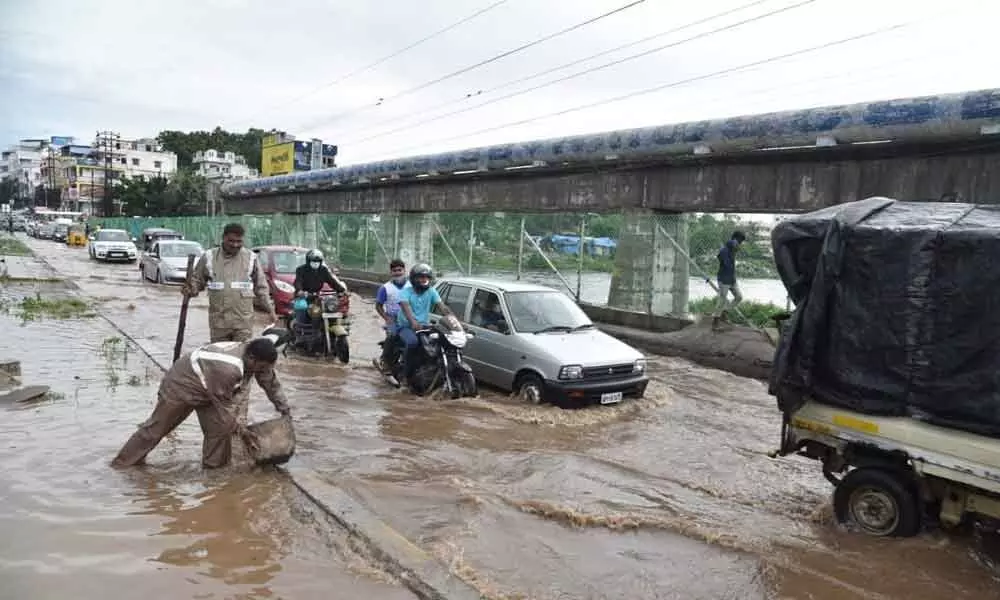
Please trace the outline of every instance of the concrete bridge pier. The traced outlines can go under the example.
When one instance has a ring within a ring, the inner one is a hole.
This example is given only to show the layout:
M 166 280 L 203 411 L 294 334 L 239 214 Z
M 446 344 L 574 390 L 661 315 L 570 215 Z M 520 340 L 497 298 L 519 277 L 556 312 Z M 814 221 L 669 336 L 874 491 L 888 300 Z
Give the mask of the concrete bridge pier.
M 408 268 L 417 263 L 426 263 L 437 269 L 434 263 L 433 241 L 437 233 L 435 226 L 437 213 L 430 213 L 403 212 L 398 215 L 398 237 L 396 245 L 396 256 L 402 259 L 406 264 Z
M 689 289 L 689 263 L 683 253 L 678 250 L 678 246 L 686 251 L 688 244 L 688 225 L 686 215 L 681 213 L 661 213 L 650 211 L 626 212 L 619 238 L 607 305 L 617 308 L 656 315 L 669 315 L 682 316 L 688 313 Z

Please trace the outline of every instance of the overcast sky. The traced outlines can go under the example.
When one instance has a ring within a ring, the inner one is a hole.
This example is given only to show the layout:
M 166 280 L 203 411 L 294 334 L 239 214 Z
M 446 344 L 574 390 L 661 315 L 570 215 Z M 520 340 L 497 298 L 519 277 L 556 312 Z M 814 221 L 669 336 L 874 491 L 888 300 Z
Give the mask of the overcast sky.
M 849 102 L 1000 87 L 994 44 L 1000 3 L 987 0 L 763 0 L 647 0 L 594 23 L 415 92 L 409 90 L 630 3 L 626 0 L 283 0 L 0 0 L 0 145 L 25 137 L 74 135 L 89 141 L 97 129 L 113 129 L 128 137 L 153 136 L 161 130 L 279 128 L 302 139 L 316 137 L 340 146 L 340 164 L 519 140 Z M 671 48 L 415 127 L 406 125 L 467 108 L 672 43 Z M 906 26 L 852 42 L 717 76 L 711 74 L 896 25 Z M 371 68 L 364 67 L 496 3 L 476 17 Z M 546 116 L 659 86 L 663 90 L 556 116 Z M 716 33 L 711 31 L 787 7 L 785 11 Z M 747 8 L 680 30 L 685 25 L 742 7 Z M 555 68 L 597 54 L 601 55 L 565 69 Z M 508 83 L 549 70 L 553 72 L 516 84 Z

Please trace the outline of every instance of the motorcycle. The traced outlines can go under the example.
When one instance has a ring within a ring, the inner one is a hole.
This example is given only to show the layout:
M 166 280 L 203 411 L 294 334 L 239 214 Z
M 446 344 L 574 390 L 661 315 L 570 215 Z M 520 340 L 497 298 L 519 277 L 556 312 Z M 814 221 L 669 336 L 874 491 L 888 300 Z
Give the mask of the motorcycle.
M 418 396 L 426 395 L 439 387 L 443 388 L 452 398 L 473 397 L 478 393 L 476 380 L 469 365 L 463 360 L 462 351 L 468 340 L 475 335 L 465 331 L 456 317 L 449 315 L 442 318 L 430 327 L 416 332 L 420 347 L 423 351 L 411 378 L 408 382 L 411 391 Z
M 291 337 L 288 347 L 304 354 L 327 356 L 335 356 L 343 363 L 348 363 L 350 358 L 350 347 L 349 343 L 350 325 L 348 316 L 350 307 L 349 294 L 329 291 L 323 291 L 318 294 L 308 294 L 305 298 L 299 297 L 293 303 L 293 312 L 286 317 L 286 324 Z

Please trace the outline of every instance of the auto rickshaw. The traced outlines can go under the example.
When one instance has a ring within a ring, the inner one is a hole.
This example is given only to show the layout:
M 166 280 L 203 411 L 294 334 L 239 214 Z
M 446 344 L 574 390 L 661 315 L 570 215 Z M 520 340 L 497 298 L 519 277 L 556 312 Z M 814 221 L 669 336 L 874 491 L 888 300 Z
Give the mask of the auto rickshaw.
M 84 224 L 74 224 L 69 226 L 66 241 L 67 245 L 73 247 L 85 247 L 88 243 L 88 239 L 86 233 Z

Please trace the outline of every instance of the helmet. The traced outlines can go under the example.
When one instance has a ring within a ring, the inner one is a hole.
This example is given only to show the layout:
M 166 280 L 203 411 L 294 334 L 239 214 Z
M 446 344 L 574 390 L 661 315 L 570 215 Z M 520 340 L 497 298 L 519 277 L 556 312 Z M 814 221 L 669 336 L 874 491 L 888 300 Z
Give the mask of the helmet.
M 320 250 L 316 249 L 312 249 L 307 252 L 306 257 L 306 263 L 308 264 L 317 262 L 322 264 L 324 260 L 324 255 Z M 318 268 L 319 264 L 317 266 L 313 268 Z
M 431 267 L 424 263 L 420 263 L 413 266 L 410 271 L 409 278 L 410 283 L 415 290 L 420 291 L 424 291 L 429 288 L 430 283 L 433 279 L 433 273 Z M 427 285 L 419 284 L 417 280 L 422 276 L 426 276 L 429 280 Z

